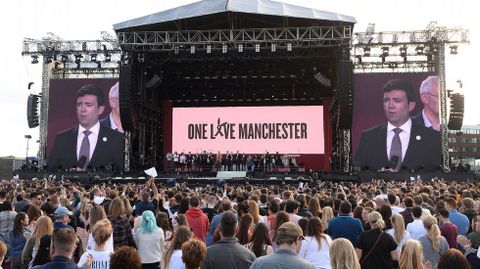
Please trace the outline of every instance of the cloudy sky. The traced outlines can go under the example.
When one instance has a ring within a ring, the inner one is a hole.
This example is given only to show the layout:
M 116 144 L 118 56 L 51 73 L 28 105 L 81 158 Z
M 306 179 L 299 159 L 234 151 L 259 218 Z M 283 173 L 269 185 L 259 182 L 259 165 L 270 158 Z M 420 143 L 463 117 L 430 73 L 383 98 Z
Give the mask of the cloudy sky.
M 0 66 L 0 75 L 2 82 L 0 89 L 0 125 L 2 129 L 0 133 L 0 156 L 25 156 L 26 145 L 25 134 L 32 135 L 29 156 L 35 155 L 38 149 L 37 141 L 39 136 L 38 128 L 28 129 L 26 114 L 26 101 L 29 93 L 40 93 L 41 87 L 41 65 L 32 65 L 30 57 L 21 57 L 22 41 L 25 37 L 39 39 L 46 36 L 48 32 L 52 32 L 66 40 L 85 39 L 99 39 L 101 31 L 107 31 L 113 34 L 112 24 L 194 2 L 186 0 L 137 0 L 133 1 L 115 0 L 84 0 L 80 1 L 58 0 L 0 0 L 0 22 L 3 28 L 0 45 L 3 62 Z M 358 20 L 353 31 L 364 31 L 369 23 L 375 23 L 377 31 L 423 30 L 430 21 L 437 21 L 438 25 L 450 27 L 461 26 L 470 30 L 471 45 L 459 47 L 459 55 L 453 56 L 447 55 L 447 88 L 458 90 L 457 80 L 462 79 L 466 103 L 464 124 L 480 124 L 480 109 L 478 105 L 480 94 L 474 79 L 479 76 L 476 61 L 480 59 L 479 55 L 480 51 L 480 33 L 477 20 L 480 1 L 472 0 L 459 1 L 443 0 L 406 0 L 402 1 L 376 0 L 363 1 L 353 0 L 322 1 L 318 0 L 279 0 L 283 2 L 353 16 Z M 30 81 L 35 83 L 33 89 L 29 92 L 27 86 Z

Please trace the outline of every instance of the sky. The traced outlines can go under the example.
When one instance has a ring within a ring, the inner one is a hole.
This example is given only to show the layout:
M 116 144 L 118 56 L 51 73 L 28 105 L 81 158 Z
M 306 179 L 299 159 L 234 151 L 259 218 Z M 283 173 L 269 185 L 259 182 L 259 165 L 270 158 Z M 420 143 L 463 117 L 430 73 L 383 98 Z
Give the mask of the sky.
M 41 64 L 32 65 L 30 57 L 21 56 L 23 37 L 38 39 L 47 36 L 47 32 L 52 32 L 65 40 L 100 39 L 100 31 L 106 31 L 114 35 L 113 24 L 194 2 L 193 0 L 137 0 L 133 1 L 117 0 L 84 0 L 80 1 L 60 0 L 2 0 L 0 4 L 0 24 L 3 28 L 0 48 L 3 53 L 3 64 L 0 64 L 0 76 L 2 83 L 0 90 L 0 125 L 3 129 L 0 133 L 0 156 L 25 156 L 27 142 L 24 135 L 32 135 L 28 156 L 35 156 L 38 149 L 39 128 L 29 129 L 26 116 L 26 108 L 27 96 L 31 93 L 41 93 Z M 470 45 L 461 45 L 456 56 L 446 54 L 446 88 L 465 94 L 465 112 L 464 125 L 480 124 L 480 109 L 477 104 L 480 99 L 480 91 L 476 89 L 475 79 L 478 75 L 476 63 L 480 58 L 475 52 L 480 52 L 480 28 L 475 20 L 480 9 L 480 1 L 474 0 L 457 1 L 445 0 L 406 0 L 402 1 L 380 0 L 338 0 L 334 1 L 320 0 L 278 0 L 283 2 L 356 17 L 357 22 L 353 32 L 364 32 L 369 23 L 376 23 L 376 31 L 399 31 L 422 30 L 432 21 L 436 21 L 438 25 L 450 27 L 460 26 L 470 30 Z M 28 82 L 35 82 L 30 92 L 27 88 Z M 463 88 L 459 89 L 457 79 L 463 81 Z

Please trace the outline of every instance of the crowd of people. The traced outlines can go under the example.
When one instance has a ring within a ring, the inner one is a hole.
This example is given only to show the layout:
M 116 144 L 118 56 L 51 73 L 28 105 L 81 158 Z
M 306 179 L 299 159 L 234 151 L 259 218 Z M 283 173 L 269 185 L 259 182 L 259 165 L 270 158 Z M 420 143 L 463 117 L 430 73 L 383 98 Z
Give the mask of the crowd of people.
M 480 189 L 475 182 L 411 181 L 348 183 L 323 182 L 302 186 L 254 186 L 250 185 L 189 187 L 185 185 L 165 186 L 157 185 L 151 177 L 145 184 L 117 184 L 85 185 L 67 181 L 37 180 L 3 180 L 0 184 L 0 268 L 93 268 L 97 269 L 118 268 L 163 268 L 168 269 L 191 268 L 330 268 L 339 269 L 392 268 L 411 269 L 480 268 Z

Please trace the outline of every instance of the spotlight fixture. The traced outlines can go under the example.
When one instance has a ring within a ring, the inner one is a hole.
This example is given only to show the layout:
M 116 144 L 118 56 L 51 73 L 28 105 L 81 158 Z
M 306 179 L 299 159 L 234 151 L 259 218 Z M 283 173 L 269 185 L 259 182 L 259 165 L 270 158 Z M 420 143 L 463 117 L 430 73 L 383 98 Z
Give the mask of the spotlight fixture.
M 458 46 L 456 45 L 452 45 L 454 46 L 450 46 L 450 54 L 455 55 L 459 54 L 458 53 Z
M 258 53 L 260 52 L 260 44 L 255 44 L 255 52 Z
M 238 47 L 238 52 L 241 53 L 243 52 L 243 44 L 239 44 Z
M 370 47 L 365 47 L 363 50 L 363 57 L 370 57 L 371 54 L 370 53 L 371 50 Z
M 417 49 L 415 50 L 417 55 L 423 55 L 424 53 L 424 47 L 423 45 L 419 45 L 415 48 Z
M 174 46 L 174 54 L 179 54 L 179 47 L 178 46 Z
M 400 54 L 400 56 L 405 58 L 407 55 L 407 48 L 405 47 L 401 47 L 399 48 Z
M 206 49 L 206 53 L 209 54 L 210 54 L 212 49 L 211 45 L 207 45 Z
M 357 58 L 357 62 L 358 64 L 362 64 L 362 57 L 363 56 L 359 55 L 354 56 Z
M 105 55 L 105 62 L 111 62 L 111 54 L 107 53 Z
M 226 44 L 223 44 L 222 47 L 222 53 L 227 53 L 227 51 L 228 49 Z
M 61 61 L 64 63 L 68 61 L 69 57 L 67 54 L 63 54 L 62 56 L 61 54 Z
M 90 54 L 90 61 L 92 62 L 96 62 L 97 60 L 97 54 Z
M 44 58 L 44 62 L 45 64 L 49 64 L 52 63 L 53 59 L 52 56 L 45 56 Z
M 287 43 L 287 51 L 291 52 L 292 50 L 292 44 L 291 43 Z
M 382 47 L 381 50 L 382 48 L 382 52 L 381 56 L 383 57 L 387 57 L 389 54 L 389 47 Z
M 138 54 L 137 58 L 139 63 L 144 63 L 145 61 L 145 55 L 143 53 L 139 53 L 141 54 Z
M 195 45 L 191 45 L 190 48 L 190 53 L 193 54 L 195 53 Z
M 31 63 L 33 64 L 37 64 L 39 62 L 38 59 L 38 55 L 33 55 L 31 56 L 32 60 Z
M 271 52 L 276 52 L 276 45 L 277 44 L 273 43 L 271 45 Z

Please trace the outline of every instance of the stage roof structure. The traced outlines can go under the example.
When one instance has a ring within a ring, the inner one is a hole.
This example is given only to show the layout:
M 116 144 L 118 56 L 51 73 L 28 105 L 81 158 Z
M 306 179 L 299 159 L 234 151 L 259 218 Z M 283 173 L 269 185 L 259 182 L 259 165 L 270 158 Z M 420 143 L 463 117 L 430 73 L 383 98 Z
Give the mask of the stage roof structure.
M 355 24 L 356 20 L 354 17 L 331 12 L 324 11 L 268 0 L 205 0 L 201 1 L 141 17 L 114 24 L 114 31 L 145 31 L 154 30 L 158 31 L 175 30 L 226 29 L 230 29 L 250 27 L 254 28 L 283 26 L 292 27 L 310 26 L 321 23 L 322 25 L 339 24 Z M 236 17 L 234 13 L 238 13 L 242 17 Z

